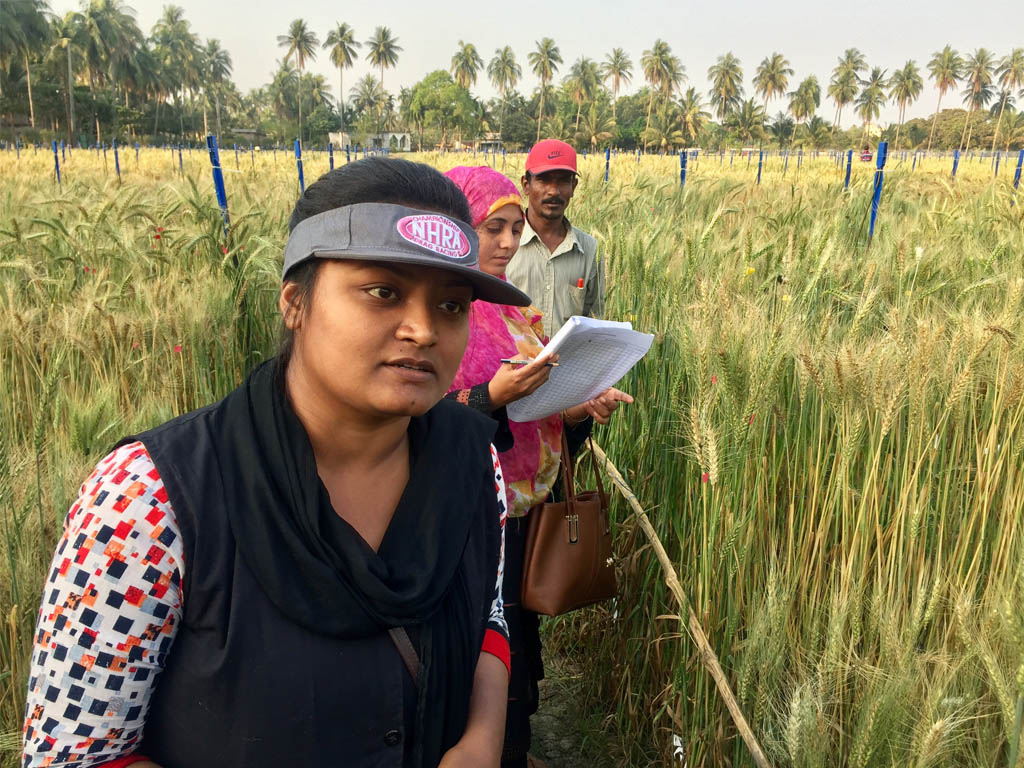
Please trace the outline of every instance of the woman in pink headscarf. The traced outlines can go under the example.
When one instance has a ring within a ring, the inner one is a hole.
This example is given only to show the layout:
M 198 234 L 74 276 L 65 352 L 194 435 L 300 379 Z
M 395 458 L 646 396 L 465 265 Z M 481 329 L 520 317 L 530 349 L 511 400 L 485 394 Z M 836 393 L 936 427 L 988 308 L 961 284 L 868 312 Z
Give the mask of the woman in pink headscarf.
M 520 608 L 519 596 L 528 511 L 547 499 L 558 477 L 563 429 L 571 453 L 588 437 L 594 421 L 605 423 L 621 401 L 632 402 L 632 398 L 613 387 L 592 400 L 543 419 L 529 422 L 509 422 L 504 406 L 537 390 L 547 379 L 551 369 L 545 364 L 556 360 L 539 357 L 547 341 L 539 311 L 528 308 L 473 302 L 470 311 L 470 333 L 465 353 L 448 397 L 489 414 L 501 424 L 495 443 L 501 453 L 500 460 L 506 486 L 508 518 L 505 535 L 504 603 L 512 653 L 503 768 L 527 767 L 530 732 L 529 716 L 536 711 L 538 699 L 537 682 L 542 676 L 538 615 Z M 466 195 L 479 241 L 479 269 L 504 279 L 506 267 L 517 251 L 524 224 L 522 202 L 516 186 L 502 174 L 487 167 L 456 167 L 446 174 Z M 501 364 L 502 359 L 535 360 L 529 365 Z

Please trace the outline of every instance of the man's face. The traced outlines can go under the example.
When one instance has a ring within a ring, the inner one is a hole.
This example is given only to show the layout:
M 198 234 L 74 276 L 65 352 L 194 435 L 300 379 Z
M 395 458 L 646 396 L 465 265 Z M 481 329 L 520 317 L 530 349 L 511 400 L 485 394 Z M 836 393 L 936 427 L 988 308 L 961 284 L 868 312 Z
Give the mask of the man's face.
M 562 220 L 567 206 L 573 195 L 578 182 L 576 174 L 566 170 L 554 170 L 530 176 L 523 176 L 522 181 L 523 191 L 528 200 L 528 206 L 531 213 L 552 221 Z

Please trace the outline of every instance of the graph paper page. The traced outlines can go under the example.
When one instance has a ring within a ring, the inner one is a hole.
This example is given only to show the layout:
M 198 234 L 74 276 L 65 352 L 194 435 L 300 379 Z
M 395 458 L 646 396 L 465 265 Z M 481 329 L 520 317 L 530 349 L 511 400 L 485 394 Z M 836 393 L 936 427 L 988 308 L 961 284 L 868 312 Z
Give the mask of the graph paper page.
M 513 421 L 524 422 L 543 418 L 590 399 L 616 383 L 647 353 L 653 340 L 652 335 L 634 331 L 629 323 L 613 322 L 572 315 L 545 348 L 544 353 L 559 354 L 559 365 L 552 369 L 548 381 L 533 393 L 507 406 L 508 418 Z

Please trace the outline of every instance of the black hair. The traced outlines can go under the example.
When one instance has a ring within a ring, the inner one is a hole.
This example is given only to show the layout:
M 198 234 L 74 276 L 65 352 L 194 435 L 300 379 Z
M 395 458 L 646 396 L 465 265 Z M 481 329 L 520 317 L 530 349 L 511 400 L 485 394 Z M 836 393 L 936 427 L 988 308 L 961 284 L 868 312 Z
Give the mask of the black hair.
M 329 172 L 308 187 L 296 203 L 289 221 L 289 231 L 293 230 L 301 221 L 329 210 L 359 203 L 389 203 L 438 212 L 471 224 L 472 220 L 468 202 L 462 192 L 452 181 L 431 166 L 400 159 L 375 157 L 356 161 Z M 283 281 L 295 283 L 297 290 L 286 313 L 293 311 L 305 313 L 309 307 L 321 261 L 314 258 L 302 262 L 289 271 Z M 278 353 L 285 366 L 289 362 L 294 346 L 294 333 L 283 323 Z

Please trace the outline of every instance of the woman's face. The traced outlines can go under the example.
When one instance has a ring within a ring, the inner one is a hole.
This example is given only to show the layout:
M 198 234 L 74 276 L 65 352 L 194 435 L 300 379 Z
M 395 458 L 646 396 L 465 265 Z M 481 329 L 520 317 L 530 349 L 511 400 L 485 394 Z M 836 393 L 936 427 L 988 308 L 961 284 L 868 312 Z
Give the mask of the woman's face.
M 468 311 L 472 296 L 472 286 L 448 270 L 413 265 L 328 259 L 322 262 L 306 311 L 296 311 L 289 306 L 297 291 L 294 283 L 284 283 L 279 302 L 286 324 L 296 335 L 289 375 L 303 377 L 303 392 L 312 392 L 330 412 L 369 420 L 422 415 L 440 400 L 452 382 L 464 352 L 468 335 Z
M 500 277 L 504 275 L 508 264 L 518 249 L 524 225 L 522 210 L 516 205 L 510 203 L 497 210 L 475 228 L 479 241 L 479 269 L 493 276 Z

